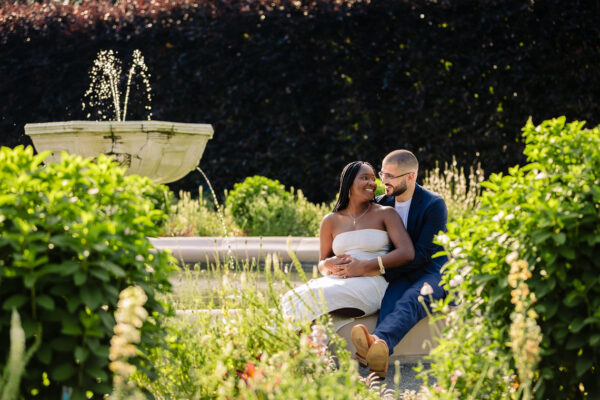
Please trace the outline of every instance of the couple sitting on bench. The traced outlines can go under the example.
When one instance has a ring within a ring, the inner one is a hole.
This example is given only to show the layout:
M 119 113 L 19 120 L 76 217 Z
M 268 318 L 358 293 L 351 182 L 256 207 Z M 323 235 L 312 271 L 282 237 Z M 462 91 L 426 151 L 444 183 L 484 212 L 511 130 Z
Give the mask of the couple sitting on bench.
M 313 320 L 326 311 L 355 317 L 380 312 L 376 328 L 371 334 L 362 323 L 352 327 L 351 339 L 356 349 L 355 358 L 382 378 L 387 373 L 389 358 L 394 348 L 413 326 L 427 315 L 418 298 L 424 284 L 432 295 L 424 297 L 428 307 L 432 299 L 440 299 L 446 294 L 439 284 L 441 279 L 440 268 L 447 261 L 446 257 L 431 257 L 442 248 L 433 242 L 434 235 L 446 229 L 447 211 L 443 198 L 417 185 L 418 160 L 410 151 L 397 150 L 385 156 L 379 175 L 385 186 L 386 194 L 375 199 L 376 182 L 374 169 L 369 163 L 359 161 L 348 164 L 342 172 L 337 202 L 332 212 L 323 218 L 320 231 L 320 255 L 319 270 L 324 275 L 290 291 L 282 297 L 283 312 L 292 318 Z M 325 299 L 326 310 L 322 306 L 317 299 Z

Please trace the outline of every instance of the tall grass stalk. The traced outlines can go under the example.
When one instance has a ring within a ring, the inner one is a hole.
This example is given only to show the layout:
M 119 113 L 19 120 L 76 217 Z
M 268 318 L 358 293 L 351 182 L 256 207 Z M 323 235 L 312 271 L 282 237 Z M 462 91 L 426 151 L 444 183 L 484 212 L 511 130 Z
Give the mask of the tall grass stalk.
M 217 237 L 239 232 L 239 228 L 235 225 L 234 221 L 226 215 L 219 214 L 209 200 L 205 198 L 200 187 L 199 197 L 194 200 L 189 192 L 179 191 L 179 200 L 175 203 L 171 205 L 168 214 L 168 218 L 163 227 L 163 236 L 215 236 Z
M 0 400 L 15 400 L 19 397 L 19 389 L 21 378 L 24 374 L 26 365 L 31 357 L 39 347 L 41 342 L 41 325 L 36 335 L 33 346 L 26 352 L 25 349 L 25 333 L 21 323 L 20 315 L 16 309 L 13 309 L 11 318 L 10 337 L 10 347 L 8 359 L 2 375 L 0 378 Z
M 461 216 L 467 217 L 473 214 L 479 207 L 479 202 L 478 198 L 481 193 L 481 184 L 484 180 L 484 173 L 479 164 L 475 167 L 470 167 L 467 175 L 463 167 L 457 167 L 457 162 L 454 156 L 451 164 L 445 163 L 442 170 L 436 162 L 436 167 L 432 170 L 426 171 L 423 183 L 424 187 L 437 193 L 443 197 L 446 203 L 448 210 L 448 220 L 451 221 Z

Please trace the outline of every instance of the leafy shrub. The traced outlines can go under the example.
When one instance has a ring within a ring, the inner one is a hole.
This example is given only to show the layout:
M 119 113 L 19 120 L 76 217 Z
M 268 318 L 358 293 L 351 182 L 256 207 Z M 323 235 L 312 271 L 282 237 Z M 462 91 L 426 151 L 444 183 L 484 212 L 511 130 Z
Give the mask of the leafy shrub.
M 2 306 L 0 317 L 0 360 L 5 361 L 9 347 L 8 328 L 10 321 L 10 309 L 18 309 L 29 347 L 41 335 L 42 344 L 28 364 L 22 387 L 22 393 L 43 394 L 43 398 L 59 398 L 61 386 L 73 387 L 73 399 L 84 399 L 86 391 L 103 394 L 111 392 L 111 381 L 108 366 L 109 343 L 115 323 L 114 313 L 121 289 L 133 285 L 141 286 L 148 298 L 146 306 L 150 316 L 141 329 L 141 343 L 143 348 L 155 345 L 161 330 L 158 316 L 169 310 L 156 297 L 157 293 L 171 289 L 168 277 L 172 269 L 166 253 L 156 251 L 145 237 L 157 235 L 164 217 L 166 187 L 154 184 L 148 179 L 137 176 L 124 176 L 124 170 L 102 155 L 95 162 L 64 154 L 61 163 L 40 166 L 47 152 L 34 156 L 32 147 L 2 148 L 0 152 L 0 295 Z M 146 372 L 151 367 L 142 356 L 133 361 Z
M 317 236 L 321 220 L 329 209 L 325 204 L 316 205 L 308 201 L 299 189 L 295 194 L 293 189 L 287 191 L 279 181 L 260 176 L 247 177 L 242 183 L 236 183 L 233 190 L 228 193 L 225 201 L 227 213 L 231 215 L 243 231 L 251 236 Z
M 452 257 L 446 267 L 445 284 L 451 293 L 446 302 L 453 300 L 462 306 L 458 309 L 464 321 L 442 340 L 442 345 L 431 353 L 437 367 L 436 379 L 442 379 L 456 369 L 464 370 L 469 365 L 463 365 L 464 356 L 448 357 L 464 352 L 467 341 L 451 341 L 458 336 L 468 338 L 478 317 L 494 327 L 490 336 L 497 353 L 511 354 L 507 344 L 516 338 L 510 336 L 511 314 L 518 311 L 510 302 L 522 294 L 522 290 L 514 287 L 509 278 L 510 260 L 518 257 L 527 263 L 531 277 L 526 282 L 537 299 L 535 307 L 542 336 L 539 371 L 535 371 L 535 398 L 596 398 L 600 392 L 600 372 L 597 367 L 600 354 L 600 287 L 598 279 L 600 208 L 600 128 L 583 129 L 583 122 L 565 123 L 565 117 L 545 121 L 537 127 L 529 120 L 524 129 L 528 165 L 511 168 L 508 175 L 495 174 L 482 184 L 486 189 L 481 198 L 481 207 L 476 216 L 449 224 L 447 236 L 441 236 Z M 481 366 L 473 373 L 485 374 Z M 523 381 L 523 373 L 519 371 L 519 378 Z
M 224 213 L 220 216 L 213 204 L 205 198 L 202 190 L 200 190 L 198 199 L 192 199 L 190 192 L 180 191 L 179 199 L 171 204 L 166 221 L 164 223 L 161 236 L 227 236 L 239 234 L 239 229 L 233 220 L 230 215 Z
M 285 186 L 277 180 L 273 180 L 262 176 L 254 176 L 246 178 L 243 182 L 234 184 L 234 188 L 227 195 L 225 203 L 226 207 L 233 217 L 236 223 L 243 229 L 250 229 L 255 223 L 254 215 L 249 211 L 253 203 L 260 199 L 264 199 L 273 195 L 277 198 L 281 198 L 284 201 L 292 201 L 292 196 L 285 190 Z

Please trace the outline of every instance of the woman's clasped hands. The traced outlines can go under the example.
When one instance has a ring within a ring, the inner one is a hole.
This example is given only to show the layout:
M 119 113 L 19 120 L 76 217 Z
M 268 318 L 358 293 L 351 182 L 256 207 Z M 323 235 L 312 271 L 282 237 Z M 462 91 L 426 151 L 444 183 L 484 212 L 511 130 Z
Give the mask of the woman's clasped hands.
M 319 269 L 323 275 L 332 275 L 341 278 L 347 278 L 351 277 L 362 276 L 362 271 L 359 272 L 360 268 L 358 268 L 357 261 L 350 255 L 342 254 L 344 255 L 330 257 L 323 260 L 319 263 Z

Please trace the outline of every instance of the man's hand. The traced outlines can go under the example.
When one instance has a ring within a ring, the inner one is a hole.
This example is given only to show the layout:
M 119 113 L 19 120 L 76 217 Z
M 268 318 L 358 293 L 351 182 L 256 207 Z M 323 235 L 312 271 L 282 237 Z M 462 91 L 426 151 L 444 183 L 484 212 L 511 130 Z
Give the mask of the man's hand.
M 352 258 L 348 255 L 342 255 L 338 256 L 334 256 L 320 261 L 318 266 L 320 271 L 323 275 L 337 275 L 337 274 L 342 266 L 350 262 Z

